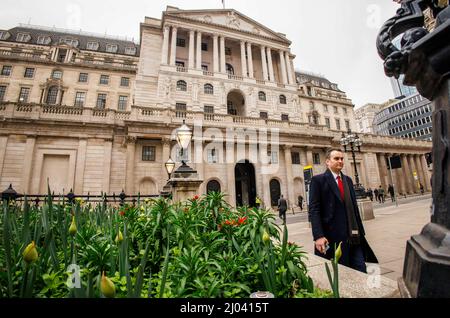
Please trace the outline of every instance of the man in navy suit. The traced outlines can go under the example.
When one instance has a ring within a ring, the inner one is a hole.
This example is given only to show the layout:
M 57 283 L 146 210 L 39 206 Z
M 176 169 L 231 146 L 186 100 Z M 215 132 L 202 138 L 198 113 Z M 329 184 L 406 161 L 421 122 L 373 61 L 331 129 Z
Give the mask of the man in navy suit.
M 327 151 L 326 158 L 327 169 L 325 173 L 313 177 L 310 186 L 310 197 L 309 210 L 316 255 L 330 259 L 334 257 L 334 246 L 342 242 L 342 256 L 339 261 L 340 264 L 347 266 L 362 272 L 366 272 L 366 266 L 365 262 L 378 263 L 378 261 L 365 238 L 365 233 L 358 209 L 357 202 L 352 180 L 341 172 L 344 164 L 344 154 L 340 149 L 332 148 Z

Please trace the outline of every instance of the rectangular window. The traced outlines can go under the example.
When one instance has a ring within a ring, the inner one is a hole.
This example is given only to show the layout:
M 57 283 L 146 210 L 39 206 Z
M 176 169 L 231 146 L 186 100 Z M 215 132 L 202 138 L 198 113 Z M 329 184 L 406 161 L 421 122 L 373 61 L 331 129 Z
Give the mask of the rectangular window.
M 298 152 L 291 152 L 292 165 L 293 164 L 300 164 L 300 153 Z
M 123 95 L 119 96 L 118 106 L 118 110 L 123 111 L 125 111 L 127 108 L 128 100 L 128 96 L 124 96 Z
M 118 49 L 118 46 L 117 45 L 107 44 L 106 47 L 106 52 L 112 53 L 116 53 Z
M 79 82 L 84 83 L 86 83 L 88 80 L 88 73 L 80 73 L 79 76 Z
M 227 56 L 231 56 L 232 55 L 232 51 L 231 48 L 227 47 L 225 47 L 225 53 Z
M 52 77 L 54 79 L 61 79 L 63 74 L 62 71 L 55 70 L 54 72 L 53 70 Z
M 324 104 L 323 106 L 324 108 L 324 112 L 328 112 L 328 105 Z
M 337 119 L 335 120 L 336 124 L 336 128 L 337 130 L 341 130 L 340 121 L 341 120 Z
M 333 106 L 334 112 L 336 114 L 338 114 L 338 108 L 335 106 Z
M 201 46 L 201 50 L 204 51 L 208 51 L 208 44 L 206 43 L 202 43 Z
M 215 148 L 213 149 L 209 149 L 207 155 L 208 164 L 209 163 L 217 163 L 217 152 Z
M 0 102 L 4 101 L 4 98 L 6 94 L 6 86 L 0 86 Z
M 289 115 L 287 114 L 282 114 L 281 116 L 281 120 L 284 121 L 289 121 Z
M 176 61 L 175 63 L 177 67 L 185 67 L 185 63 L 182 61 Z
M 343 108 L 344 114 L 347 115 L 347 108 Z
M 186 112 L 187 108 L 185 103 L 176 103 L 176 117 L 179 118 L 186 118 Z
M 120 86 L 127 87 L 129 87 L 130 81 L 128 77 L 121 77 L 121 82 Z
M 347 130 L 350 130 L 350 124 L 349 120 L 345 120 L 345 125 Z
M 201 66 L 203 71 L 206 72 L 208 71 L 208 66 L 207 65 L 203 65 Z
M 268 119 L 268 113 L 266 112 L 260 112 L 260 118 L 263 119 Z
M 98 94 L 98 96 L 96 106 L 97 108 L 104 109 L 106 107 L 106 103 L 107 95 L 102 93 L 103 94 Z
M 24 77 L 27 78 L 33 78 L 34 76 L 35 69 L 33 68 L 26 68 L 25 70 Z
M 318 153 L 313 153 L 313 164 L 318 165 L 320 164 L 320 154 Z
M 325 118 L 325 124 L 327 128 L 330 128 L 330 119 L 329 118 Z
M 26 87 L 22 87 L 20 90 L 19 98 L 19 102 L 23 103 L 27 103 L 28 101 L 30 90 L 30 88 Z
M 142 151 L 142 161 L 155 161 L 156 147 L 154 146 L 143 146 Z
M 107 85 L 109 84 L 109 76 L 107 75 L 101 75 L 100 80 L 100 84 Z
M 276 151 L 268 151 L 267 155 L 268 155 L 270 162 L 269 160 L 269 164 L 278 164 L 278 152 Z
M 1 74 L 3 76 L 10 76 L 12 71 L 12 66 L 8 66 L 7 65 L 3 66 Z
M 86 92 L 76 92 L 75 102 L 74 106 L 79 107 L 84 107 L 85 103 Z
M 186 40 L 182 38 L 177 38 L 176 42 L 176 46 L 181 47 L 185 47 L 186 45 Z

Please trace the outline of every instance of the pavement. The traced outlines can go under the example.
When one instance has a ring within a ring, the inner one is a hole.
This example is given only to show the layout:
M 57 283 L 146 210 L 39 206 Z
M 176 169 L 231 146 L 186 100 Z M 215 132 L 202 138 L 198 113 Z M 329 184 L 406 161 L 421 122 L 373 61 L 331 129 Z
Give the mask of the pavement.
M 397 205 L 389 200 L 384 203 L 373 203 L 375 219 L 364 221 L 364 226 L 366 234 L 366 238 L 374 251 L 379 261 L 381 275 L 396 281 L 402 274 L 407 240 L 413 235 L 419 234 L 424 226 L 430 221 L 431 194 L 411 196 L 406 198 L 399 198 Z M 302 212 L 296 209 L 293 214 L 291 209 L 287 215 L 287 222 L 289 234 L 289 241 L 297 243 L 303 247 L 305 251 L 312 254 L 314 251 L 311 230 L 306 211 Z M 281 225 L 281 221 L 277 217 L 277 223 Z

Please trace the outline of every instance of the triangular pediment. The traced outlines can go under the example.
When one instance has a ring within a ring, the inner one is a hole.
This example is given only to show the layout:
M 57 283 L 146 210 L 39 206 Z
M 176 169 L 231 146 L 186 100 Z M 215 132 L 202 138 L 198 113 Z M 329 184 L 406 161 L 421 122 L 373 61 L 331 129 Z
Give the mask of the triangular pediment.
M 252 19 L 237 11 L 232 9 L 214 10 L 173 10 L 173 9 L 164 13 L 168 16 L 178 17 L 182 18 L 213 25 L 219 25 L 228 28 L 245 32 L 288 43 L 291 43 L 286 37 L 268 28 Z

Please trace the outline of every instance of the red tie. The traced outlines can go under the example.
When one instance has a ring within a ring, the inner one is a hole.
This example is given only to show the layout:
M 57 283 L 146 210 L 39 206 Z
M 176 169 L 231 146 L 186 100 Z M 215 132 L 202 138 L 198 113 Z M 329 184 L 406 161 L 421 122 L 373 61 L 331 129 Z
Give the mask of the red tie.
M 344 190 L 343 183 L 340 176 L 337 176 L 338 185 L 340 192 L 342 200 L 343 202 L 344 200 Z

